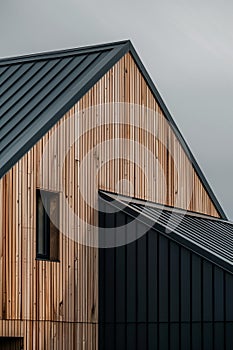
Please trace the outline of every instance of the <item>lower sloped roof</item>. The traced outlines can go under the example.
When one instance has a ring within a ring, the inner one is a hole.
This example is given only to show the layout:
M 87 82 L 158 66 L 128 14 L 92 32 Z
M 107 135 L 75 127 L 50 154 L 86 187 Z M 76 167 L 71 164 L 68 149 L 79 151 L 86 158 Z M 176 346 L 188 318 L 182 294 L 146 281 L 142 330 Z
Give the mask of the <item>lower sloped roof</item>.
M 101 197 L 109 202 L 110 205 L 114 206 L 139 220 L 148 226 L 153 228 L 169 238 L 181 244 L 191 250 L 229 271 L 233 273 L 233 223 L 225 220 L 212 217 L 179 209 L 167 207 L 154 203 L 118 195 L 112 193 L 100 191 Z

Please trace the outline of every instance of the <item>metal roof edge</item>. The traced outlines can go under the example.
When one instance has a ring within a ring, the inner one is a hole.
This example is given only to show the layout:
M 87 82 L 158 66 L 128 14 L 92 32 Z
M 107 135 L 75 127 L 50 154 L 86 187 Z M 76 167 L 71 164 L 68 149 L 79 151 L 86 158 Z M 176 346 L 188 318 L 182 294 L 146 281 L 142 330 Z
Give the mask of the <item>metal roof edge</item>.
M 195 217 L 208 220 L 216 221 L 220 221 L 223 223 L 229 224 L 233 225 L 233 222 L 226 220 L 222 218 L 215 217 L 207 214 L 196 212 L 177 207 L 154 202 L 150 200 L 146 200 L 120 194 L 109 191 L 103 190 L 99 190 L 100 195 L 106 195 L 110 197 L 115 200 L 118 200 L 123 201 L 127 204 L 130 200 L 130 203 L 143 205 L 163 211 L 163 210 L 174 213 L 181 214 L 188 216 Z
M 96 51 L 108 50 L 109 49 L 110 50 L 119 46 L 125 45 L 129 44 L 130 40 L 123 40 L 121 41 L 113 42 L 109 43 L 97 44 L 89 46 L 84 46 L 76 48 L 63 49 L 59 50 L 54 50 L 41 52 L 22 55 L 18 56 L 6 57 L 0 58 L 0 66 L 4 65 L 13 64 L 23 63 L 33 61 L 61 58 L 75 55 L 92 53 Z

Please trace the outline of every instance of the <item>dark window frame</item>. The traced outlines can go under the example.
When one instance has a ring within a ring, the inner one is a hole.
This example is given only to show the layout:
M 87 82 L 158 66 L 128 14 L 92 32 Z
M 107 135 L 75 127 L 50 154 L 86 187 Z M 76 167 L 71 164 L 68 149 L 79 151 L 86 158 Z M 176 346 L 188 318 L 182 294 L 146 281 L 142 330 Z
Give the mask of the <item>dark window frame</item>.
M 45 209 L 43 201 L 45 200 L 45 204 L 46 208 L 49 208 L 50 203 L 49 205 L 48 201 L 50 202 L 51 197 L 55 195 L 56 196 L 58 197 L 58 223 L 59 221 L 59 192 L 53 192 L 44 190 L 37 188 L 36 191 L 36 260 L 42 260 L 54 262 L 60 262 L 59 257 L 59 253 L 60 233 L 58 228 L 58 256 L 56 259 L 50 257 L 50 244 L 51 238 L 50 229 L 51 225 L 50 224 L 51 222 L 49 216 L 46 211 Z M 43 225 L 44 253 L 39 252 L 39 220 L 40 222 L 38 206 L 39 200 L 39 198 L 42 202 L 43 208 Z M 41 193 L 44 193 L 43 200 L 41 198 Z

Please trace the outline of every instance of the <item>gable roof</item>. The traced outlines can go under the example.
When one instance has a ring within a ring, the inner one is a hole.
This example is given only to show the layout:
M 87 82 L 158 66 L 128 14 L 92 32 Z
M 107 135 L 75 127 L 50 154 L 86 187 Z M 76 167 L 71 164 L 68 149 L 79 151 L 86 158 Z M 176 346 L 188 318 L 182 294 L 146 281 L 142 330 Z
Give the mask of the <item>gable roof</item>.
M 100 191 L 100 198 L 106 201 L 111 205 L 143 223 L 156 230 L 167 237 L 173 240 L 214 263 L 232 273 L 233 273 L 233 223 L 222 219 L 215 218 L 205 215 L 185 211 L 178 209 L 166 207 L 154 203 L 141 200 L 133 199 L 118 195 L 108 192 Z
M 185 151 L 188 155 L 203 185 L 221 217 L 226 218 L 225 214 L 183 137 L 179 131 L 173 119 L 154 84 L 131 43 L 129 40 L 125 41 L 75 49 L 29 55 L 20 57 L 0 59 L 0 87 L 1 91 L 0 110 L 0 178 L 33 146 L 57 123 L 60 118 L 73 107 L 92 86 L 127 53 L 130 52 L 144 78 L 151 90 L 160 107 Z

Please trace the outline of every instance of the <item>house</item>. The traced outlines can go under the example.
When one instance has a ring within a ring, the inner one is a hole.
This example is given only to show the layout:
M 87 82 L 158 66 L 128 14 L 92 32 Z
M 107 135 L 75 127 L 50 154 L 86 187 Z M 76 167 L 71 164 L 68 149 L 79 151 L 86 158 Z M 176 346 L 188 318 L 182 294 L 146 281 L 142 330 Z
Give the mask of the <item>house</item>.
M 219 203 L 130 41 L 114 43 L 0 60 L 1 103 L 0 214 L 0 348 L 5 349 L 154 349 L 231 349 L 233 340 L 233 258 L 232 249 L 233 225 L 227 219 Z

